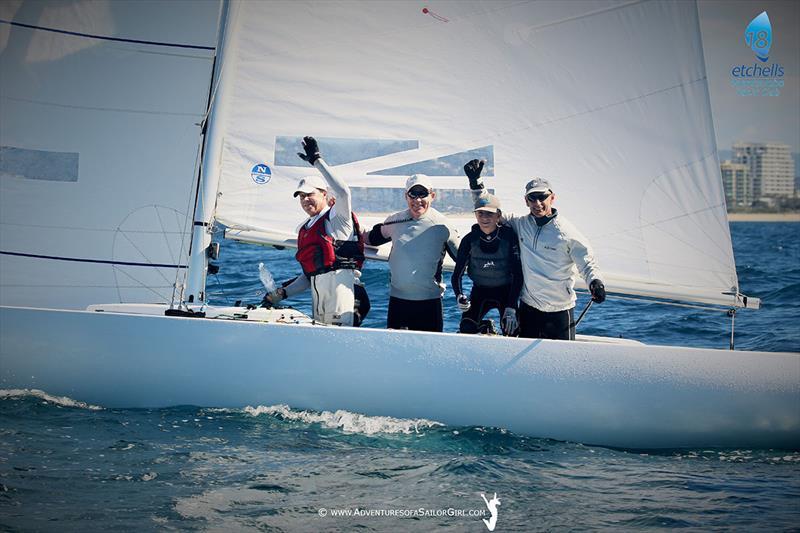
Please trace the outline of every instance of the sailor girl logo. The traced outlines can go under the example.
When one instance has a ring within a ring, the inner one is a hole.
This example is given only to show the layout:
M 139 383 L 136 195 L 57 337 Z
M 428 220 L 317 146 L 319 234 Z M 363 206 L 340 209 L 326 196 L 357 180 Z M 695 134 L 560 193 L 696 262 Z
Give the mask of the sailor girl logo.
M 766 11 L 763 11 L 749 23 L 745 30 L 745 41 L 760 61 L 767 62 L 770 49 L 772 42 L 772 30 L 770 21 Z
M 251 177 L 256 184 L 261 185 L 265 184 L 269 182 L 271 178 L 271 170 L 269 166 L 262 163 L 254 166 L 251 170 Z

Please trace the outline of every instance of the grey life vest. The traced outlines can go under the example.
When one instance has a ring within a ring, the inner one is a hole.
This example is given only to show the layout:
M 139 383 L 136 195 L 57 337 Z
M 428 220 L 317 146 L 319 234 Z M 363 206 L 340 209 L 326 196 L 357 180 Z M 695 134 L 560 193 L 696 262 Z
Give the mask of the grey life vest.
M 494 241 L 488 243 L 479 238 L 474 239 L 471 244 L 470 257 L 467 267 L 468 276 L 472 279 L 474 285 L 485 287 L 498 287 L 512 283 L 511 258 L 512 250 L 507 233 L 499 231 Z

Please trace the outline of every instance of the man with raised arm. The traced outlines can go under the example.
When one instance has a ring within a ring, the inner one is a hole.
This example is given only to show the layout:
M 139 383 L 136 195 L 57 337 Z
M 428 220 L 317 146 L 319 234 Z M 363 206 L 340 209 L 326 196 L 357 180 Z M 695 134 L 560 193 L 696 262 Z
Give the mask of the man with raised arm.
M 602 303 L 606 296 L 604 285 L 600 278 L 600 272 L 587 239 L 552 206 L 556 197 L 548 180 L 541 178 L 533 178 L 525 186 L 525 200 L 530 212 L 524 216 L 504 215 L 503 219 L 516 231 L 519 241 L 524 282 L 520 298 L 518 317 L 521 337 L 571 340 L 575 339 L 574 312 L 576 297 L 574 290 L 574 276 L 576 271 L 585 281 L 595 302 Z M 474 159 L 465 165 L 464 170 L 469 180 L 471 190 L 476 200 L 488 196 L 480 176 L 485 162 Z
M 405 195 L 408 209 L 391 215 L 382 223 L 375 225 L 366 236 L 366 243 L 376 246 L 392 241 L 392 247 L 389 258 L 391 279 L 387 323 L 388 328 L 443 332 L 442 298 L 445 288 L 442 278 L 442 263 L 446 252 L 455 260 L 459 243 L 458 235 L 444 216 L 431 206 L 436 195 L 429 177 L 423 174 L 414 174 L 406 180 Z
M 474 211 L 477 222 L 461 241 L 451 282 L 462 316 L 459 328 L 459 333 L 478 333 L 482 331 L 482 320 L 487 313 L 493 309 L 497 309 L 501 316 L 501 330 L 507 336 L 515 335 L 517 328 L 516 310 L 523 279 L 517 235 L 509 225 L 499 225 L 502 214 L 499 200 L 491 194 L 487 194 L 476 200 Z M 468 298 L 462 287 L 462 277 L 465 272 L 472 281 L 472 289 Z
M 313 175 L 300 179 L 293 197 L 299 197 L 300 205 L 309 217 L 299 228 L 298 233 L 296 257 L 304 273 L 288 284 L 267 295 L 267 299 L 273 304 L 303 291 L 311 286 L 312 290 L 313 317 L 315 321 L 338 326 L 354 326 L 354 288 L 357 272 L 364 260 L 363 243 L 358 222 L 352 211 L 350 187 L 335 175 L 321 157 L 317 142 L 313 137 L 303 137 L 304 152 L 297 155 L 316 168 L 326 179 Z

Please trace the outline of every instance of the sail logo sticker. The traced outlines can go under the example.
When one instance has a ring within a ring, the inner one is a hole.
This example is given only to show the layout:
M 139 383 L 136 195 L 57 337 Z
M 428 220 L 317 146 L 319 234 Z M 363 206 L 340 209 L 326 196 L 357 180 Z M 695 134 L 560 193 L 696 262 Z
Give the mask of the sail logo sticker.
M 271 170 L 269 166 L 265 164 L 256 164 L 251 170 L 251 177 L 256 184 L 261 185 L 265 184 L 269 182 L 272 176 Z
M 772 30 L 769 18 L 766 11 L 763 11 L 749 23 L 745 30 L 745 41 L 760 61 L 767 62 L 770 48 L 772 41 Z
M 731 84 L 740 96 L 780 96 L 780 90 L 784 85 L 784 67 L 776 62 L 767 65 L 769 55 L 773 42 L 773 35 L 771 23 L 766 11 L 763 11 L 748 23 L 744 32 L 744 42 L 753 53 L 758 61 L 751 64 L 734 65 L 731 70 Z

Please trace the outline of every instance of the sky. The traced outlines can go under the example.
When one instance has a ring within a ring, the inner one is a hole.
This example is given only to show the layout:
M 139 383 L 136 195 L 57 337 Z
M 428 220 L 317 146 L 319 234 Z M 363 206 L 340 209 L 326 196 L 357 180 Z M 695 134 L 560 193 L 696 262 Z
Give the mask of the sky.
M 719 150 L 729 150 L 734 141 L 773 141 L 788 144 L 792 152 L 800 153 L 800 2 L 791 0 L 775 0 L 763 1 L 699 0 L 698 5 L 712 108 Z M 731 69 L 739 64 L 751 66 L 756 63 L 767 65 L 777 63 L 784 67 L 784 85 L 779 96 L 740 96 L 731 84 Z M 771 22 L 773 40 L 767 63 L 759 62 L 744 40 L 745 29 L 751 20 L 765 10 Z

